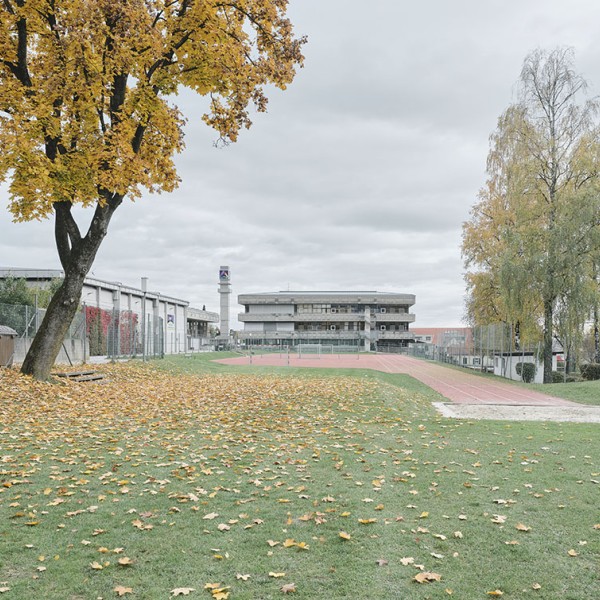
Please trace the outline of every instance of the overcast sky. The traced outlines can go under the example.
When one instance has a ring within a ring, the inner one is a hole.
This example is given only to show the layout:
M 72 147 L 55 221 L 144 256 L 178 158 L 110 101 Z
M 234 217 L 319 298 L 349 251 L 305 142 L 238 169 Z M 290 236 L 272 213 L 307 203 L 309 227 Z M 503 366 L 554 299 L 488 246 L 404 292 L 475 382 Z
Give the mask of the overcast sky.
M 483 183 L 489 136 L 501 114 L 514 99 L 515 86 L 525 56 L 537 47 L 573 46 L 577 70 L 589 81 L 591 94 L 600 95 L 600 2 L 596 0 L 369 0 L 291 0 L 289 12 L 298 35 L 308 35 L 305 65 L 287 91 L 271 93 L 268 114 L 256 116 L 252 129 L 242 132 L 238 143 L 218 149 L 212 145 L 217 135 L 200 121 L 205 102 L 186 92 L 177 101 L 188 118 L 185 152 L 177 158 L 182 184 L 172 195 L 146 196 L 134 204 L 128 201 L 117 211 L 92 271 L 96 277 L 139 287 L 141 276 L 149 277 L 149 289 L 190 301 L 193 306 L 218 312 L 218 267 L 229 264 L 232 272 L 232 315 L 239 313 L 237 294 L 286 290 L 374 290 L 416 294 L 414 327 L 461 326 L 464 309 L 463 265 L 460 253 L 461 229 Z M 0 267 L 61 268 L 54 245 L 51 223 L 13 224 L 6 208 L 6 190 L 0 188 Z

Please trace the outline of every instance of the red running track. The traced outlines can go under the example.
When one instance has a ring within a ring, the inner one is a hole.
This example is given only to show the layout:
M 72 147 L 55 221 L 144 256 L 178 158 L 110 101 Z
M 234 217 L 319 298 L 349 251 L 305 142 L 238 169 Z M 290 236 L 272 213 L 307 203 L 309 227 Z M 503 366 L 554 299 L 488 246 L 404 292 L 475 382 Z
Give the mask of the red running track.
M 371 355 L 321 355 L 320 357 L 300 358 L 294 355 L 276 354 L 268 354 L 249 357 L 216 360 L 216 362 L 232 365 L 281 366 L 316 368 L 352 368 L 371 369 L 389 373 L 400 373 L 407 374 L 422 382 L 453 402 L 459 404 L 479 404 L 525 406 L 581 406 L 576 403 L 524 388 L 498 379 L 481 377 L 464 370 L 455 369 L 439 364 L 402 355 L 385 354 Z

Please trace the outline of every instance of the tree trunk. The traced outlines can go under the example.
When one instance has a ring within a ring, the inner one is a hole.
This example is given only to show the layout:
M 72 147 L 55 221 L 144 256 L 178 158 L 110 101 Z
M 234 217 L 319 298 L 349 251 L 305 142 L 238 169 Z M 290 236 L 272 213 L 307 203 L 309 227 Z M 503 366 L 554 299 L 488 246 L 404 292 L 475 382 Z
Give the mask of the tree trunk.
M 543 383 L 552 383 L 552 370 L 553 348 L 553 302 L 548 300 L 544 300 L 544 324 L 543 347 Z
M 55 236 L 58 253 L 64 270 L 64 281 L 51 300 L 43 320 L 23 363 L 21 372 L 40 380 L 46 380 L 49 376 L 66 334 L 79 305 L 83 284 L 107 231 L 108 226 L 115 210 L 121 203 L 124 196 L 103 191 L 101 195 L 102 201 L 98 203 L 88 231 L 85 237 L 81 237 L 78 227 L 71 213 L 72 204 L 68 202 L 58 202 L 54 204 L 55 214 Z
M 43 380 L 47 379 L 61 348 L 64 339 L 79 305 L 85 274 L 77 275 L 65 273 L 65 278 L 61 286 L 54 295 L 46 311 L 44 318 L 22 365 L 21 372 L 32 376 L 36 379 Z

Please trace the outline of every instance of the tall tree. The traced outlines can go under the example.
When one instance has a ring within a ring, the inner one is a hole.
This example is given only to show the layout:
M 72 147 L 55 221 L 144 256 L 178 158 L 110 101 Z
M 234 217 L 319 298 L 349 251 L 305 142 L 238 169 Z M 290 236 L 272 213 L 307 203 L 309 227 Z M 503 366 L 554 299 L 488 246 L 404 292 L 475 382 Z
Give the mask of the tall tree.
M 483 292 L 477 279 L 496 281 L 497 297 L 503 299 L 504 318 L 525 317 L 530 322 L 540 320 L 543 337 L 544 381 L 551 382 L 555 310 L 560 299 L 563 304 L 583 298 L 580 288 L 595 250 L 593 240 L 597 240 L 597 230 L 600 225 L 598 170 L 600 157 L 596 121 L 598 103 L 594 100 L 582 100 L 587 87 L 584 79 L 574 71 L 572 49 L 557 49 L 550 52 L 536 50 L 525 59 L 519 83 L 519 102 L 509 107 L 500 118 L 496 132 L 492 135 L 488 166 L 488 182 L 463 229 L 463 253 L 467 267 L 474 270 L 466 275 L 472 297 L 480 298 Z
M 144 188 L 152 192 L 172 191 L 179 183 L 172 156 L 183 149 L 182 127 L 185 120 L 171 100 L 182 85 L 210 99 L 210 110 L 202 119 L 216 130 L 223 141 L 235 141 L 241 128 L 251 126 L 248 105 L 253 104 L 259 112 L 266 109 L 265 85 L 272 84 L 282 89 L 293 80 L 296 67 L 302 65 L 301 47 L 305 40 L 294 38 L 291 22 L 286 18 L 287 0 L 4 0 L 0 6 L 0 160 L 0 180 L 10 179 L 10 210 L 18 222 L 54 216 L 56 245 L 64 273 L 63 284 L 54 296 L 39 331 L 22 366 L 23 373 L 46 379 L 78 305 L 84 278 L 89 271 L 113 215 L 126 196 L 138 198 Z M 75 204 L 93 208 L 93 215 L 86 232 L 81 229 L 71 210 Z

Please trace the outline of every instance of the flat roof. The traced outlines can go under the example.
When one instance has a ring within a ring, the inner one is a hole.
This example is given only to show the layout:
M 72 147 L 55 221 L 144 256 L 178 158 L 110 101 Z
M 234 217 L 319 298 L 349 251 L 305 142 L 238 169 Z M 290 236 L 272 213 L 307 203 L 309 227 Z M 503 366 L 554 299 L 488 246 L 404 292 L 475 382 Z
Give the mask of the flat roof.
M 27 279 L 27 280 L 44 281 L 64 277 L 64 270 L 0 267 L 0 279 L 9 277 Z M 140 288 L 124 284 L 121 282 L 104 280 L 91 276 L 85 276 L 84 285 L 112 290 L 120 289 L 123 293 L 133 293 L 141 297 L 144 295 L 144 291 Z M 155 299 L 159 298 L 171 303 L 183 306 L 189 306 L 189 301 L 148 290 L 145 294 L 147 298 Z

